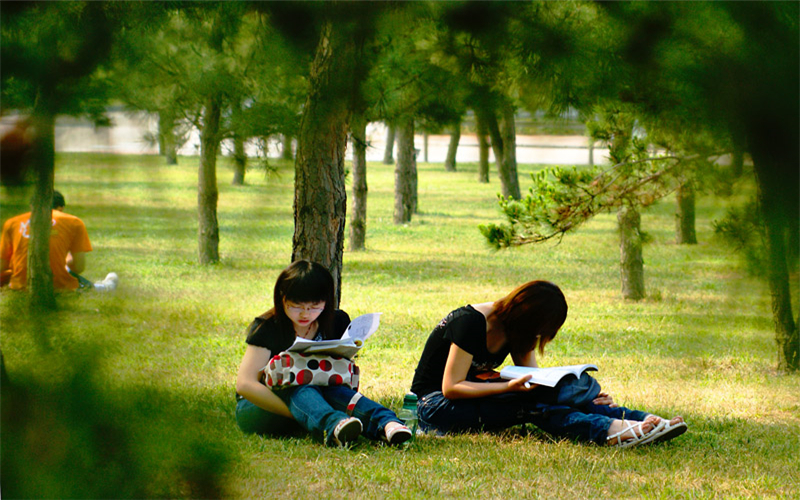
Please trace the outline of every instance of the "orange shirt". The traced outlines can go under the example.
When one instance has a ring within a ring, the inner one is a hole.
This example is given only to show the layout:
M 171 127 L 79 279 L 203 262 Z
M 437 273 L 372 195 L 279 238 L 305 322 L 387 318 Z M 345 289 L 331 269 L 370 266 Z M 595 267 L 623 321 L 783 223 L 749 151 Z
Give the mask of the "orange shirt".
M 53 209 L 52 214 L 52 224 L 50 238 L 50 264 L 53 275 L 55 289 L 76 290 L 79 285 L 78 280 L 69 274 L 66 268 L 67 253 L 88 252 L 92 249 L 84 223 L 77 217 Z M 3 227 L 2 236 L 0 240 L 0 258 L 8 262 L 11 272 L 10 289 L 22 289 L 26 287 L 28 243 L 30 236 L 30 222 L 31 212 L 8 219 Z

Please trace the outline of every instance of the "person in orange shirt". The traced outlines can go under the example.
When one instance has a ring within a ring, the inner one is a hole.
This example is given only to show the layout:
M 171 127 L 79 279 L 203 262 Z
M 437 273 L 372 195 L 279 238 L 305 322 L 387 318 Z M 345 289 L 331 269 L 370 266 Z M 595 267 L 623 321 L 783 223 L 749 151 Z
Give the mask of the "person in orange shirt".
M 50 264 L 53 276 L 55 290 L 75 290 L 79 288 L 92 288 L 97 290 L 108 291 L 116 288 L 118 278 L 115 273 L 109 273 L 104 281 L 93 283 L 79 275 L 86 269 L 86 253 L 92 250 L 87 231 L 83 222 L 77 217 L 64 213 L 65 200 L 61 192 L 55 191 L 53 198 L 52 225 L 50 239 Z M 28 245 L 30 234 L 30 212 L 9 219 L 5 222 L 0 243 L 0 283 L 7 284 L 11 289 L 18 290 L 26 288 Z

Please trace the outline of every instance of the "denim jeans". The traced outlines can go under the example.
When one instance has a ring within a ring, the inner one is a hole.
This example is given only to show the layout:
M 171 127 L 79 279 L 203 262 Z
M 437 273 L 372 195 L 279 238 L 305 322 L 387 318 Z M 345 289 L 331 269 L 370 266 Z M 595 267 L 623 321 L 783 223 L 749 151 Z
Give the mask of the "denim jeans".
M 277 436 L 284 435 L 293 435 L 302 433 L 303 429 L 295 420 L 262 409 L 246 399 L 238 397 L 236 409 L 236 420 L 239 427 L 243 432 Z M 288 393 L 283 398 L 288 406 Z
M 481 398 L 471 399 L 448 400 L 439 390 L 421 397 L 418 409 L 420 428 L 424 431 L 436 431 L 441 433 L 504 429 L 519 424 L 532 423 L 544 431 L 558 438 L 568 438 L 605 444 L 609 427 L 614 419 L 624 419 L 641 421 L 648 417 L 647 413 L 620 407 L 612 408 L 606 405 L 587 404 L 578 408 L 555 404 L 548 388 L 539 388 L 527 393 L 505 394 Z
M 364 426 L 363 435 L 374 440 L 380 439 L 384 434 L 383 429 L 388 422 L 400 422 L 395 413 L 346 386 L 324 386 L 308 385 L 295 388 L 289 398 L 289 407 L 294 417 L 301 426 L 307 430 L 315 437 L 327 443 L 331 442 L 334 429 L 340 421 L 351 416 L 357 417 Z

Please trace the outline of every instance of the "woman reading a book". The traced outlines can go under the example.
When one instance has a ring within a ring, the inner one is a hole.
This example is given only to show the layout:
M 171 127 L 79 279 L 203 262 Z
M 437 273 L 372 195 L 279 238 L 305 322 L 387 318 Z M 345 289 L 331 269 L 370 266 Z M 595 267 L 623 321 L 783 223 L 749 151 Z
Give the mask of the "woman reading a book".
M 299 338 L 318 341 L 341 338 L 350 321 L 346 312 L 334 309 L 334 283 L 331 274 L 322 265 L 305 260 L 300 260 L 293 263 L 281 272 L 274 287 L 274 307 L 254 320 L 248 328 L 245 353 L 239 368 L 236 382 L 237 400 L 236 417 L 238 425 L 244 432 L 277 435 L 292 433 L 302 428 L 329 445 L 340 446 L 356 440 L 362 432 L 370 439 L 384 440 L 392 444 L 401 444 L 411 437 L 410 431 L 393 412 L 345 385 L 305 385 L 285 387 L 273 391 L 260 381 L 263 371 L 272 356 L 286 350 Z
M 599 384 L 585 373 L 578 378 L 566 378 L 553 388 L 528 384 L 531 375 L 503 381 L 495 371 L 510 353 L 515 366 L 537 367 L 535 351 L 543 354 L 545 346 L 554 338 L 566 319 L 568 307 L 563 294 L 556 285 L 545 281 L 532 281 L 521 286 L 499 301 L 465 306 L 448 314 L 430 334 L 417 367 L 411 389 L 419 398 L 418 408 L 420 428 L 440 434 L 508 428 L 519 424 L 532 423 L 552 436 L 625 447 L 667 440 L 685 432 L 686 425 L 680 416 L 668 421 L 657 416 L 617 406 L 609 395 L 600 391 Z

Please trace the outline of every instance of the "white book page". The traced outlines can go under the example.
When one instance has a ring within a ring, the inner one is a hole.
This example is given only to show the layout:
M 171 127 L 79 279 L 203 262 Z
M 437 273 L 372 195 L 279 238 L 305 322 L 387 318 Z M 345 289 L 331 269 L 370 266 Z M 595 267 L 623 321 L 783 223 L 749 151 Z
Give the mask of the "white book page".
M 501 377 L 508 379 L 516 379 L 530 374 L 532 377 L 529 383 L 543 385 L 553 387 L 567 374 L 574 374 L 578 378 L 583 370 L 597 370 L 596 366 L 592 364 L 586 364 L 584 365 L 572 365 L 559 367 L 543 368 L 538 368 L 518 366 L 507 366 L 501 370 Z
M 378 329 L 380 322 L 380 317 L 382 313 L 369 313 L 357 317 L 352 321 L 345 331 L 341 340 L 348 339 L 360 340 L 362 343 Z

